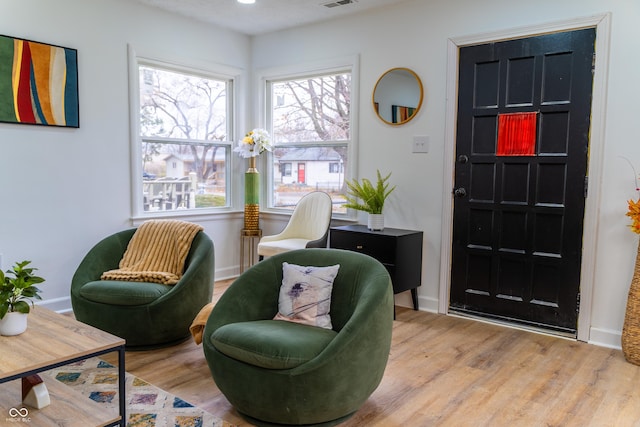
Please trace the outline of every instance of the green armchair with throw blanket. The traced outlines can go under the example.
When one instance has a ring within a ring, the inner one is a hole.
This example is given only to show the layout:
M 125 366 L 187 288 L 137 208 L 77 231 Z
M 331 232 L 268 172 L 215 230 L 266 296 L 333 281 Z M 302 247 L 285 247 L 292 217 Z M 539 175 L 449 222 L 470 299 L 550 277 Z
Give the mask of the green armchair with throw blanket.
M 211 301 L 214 281 L 214 246 L 212 241 L 202 230 L 194 232 L 193 239 L 188 246 L 181 277 L 178 275 L 176 284 L 167 284 L 128 280 L 126 276 L 115 280 L 100 280 L 104 273 L 110 271 L 117 271 L 137 228 L 116 233 L 103 239 L 92 248 L 81 262 L 73 277 L 71 287 L 71 300 L 74 313 L 78 320 L 125 339 L 127 349 L 139 349 L 168 346 L 190 337 L 189 326 L 203 306 Z
M 311 248 L 291 251 L 276 255 L 258 263 L 246 271 L 227 289 L 213 308 L 204 328 L 203 350 L 215 383 L 232 405 L 248 420 L 257 425 L 334 425 L 347 419 L 362 405 L 378 386 L 383 376 L 390 350 L 393 318 L 393 297 L 390 277 L 383 265 L 367 255 L 343 250 Z M 313 312 L 309 317 L 324 318 L 316 325 L 303 324 L 293 318 L 302 314 L 313 305 L 305 298 L 296 308 L 296 300 L 316 283 L 330 283 L 332 278 L 333 284 L 330 294 L 319 295 L 318 301 L 329 300 L 331 305 Z M 322 277 L 309 277 L 317 270 L 331 270 Z

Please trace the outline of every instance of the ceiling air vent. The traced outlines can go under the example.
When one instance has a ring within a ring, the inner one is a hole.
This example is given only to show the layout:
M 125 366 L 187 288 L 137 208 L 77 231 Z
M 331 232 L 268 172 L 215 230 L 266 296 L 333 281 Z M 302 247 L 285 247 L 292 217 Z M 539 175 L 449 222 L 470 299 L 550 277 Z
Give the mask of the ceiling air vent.
M 324 6 L 328 8 L 331 8 L 356 3 L 356 0 L 337 0 L 339 1 L 334 1 L 322 4 Z

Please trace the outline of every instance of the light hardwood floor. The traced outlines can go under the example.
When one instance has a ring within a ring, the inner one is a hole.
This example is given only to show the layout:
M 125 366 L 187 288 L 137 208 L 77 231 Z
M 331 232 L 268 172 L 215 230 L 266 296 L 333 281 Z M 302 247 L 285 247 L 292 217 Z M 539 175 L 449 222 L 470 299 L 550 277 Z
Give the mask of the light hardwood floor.
M 640 426 L 640 368 L 625 361 L 621 351 L 603 348 L 583 343 L 466 319 L 423 312 L 398 307 L 389 362 L 382 383 L 363 406 L 344 426 L 378 426 L 382 427 L 411 426 L 521 426 L 525 427 L 540 426 L 610 426 L 614 427 Z M 176 346 L 155 351 L 126 352 L 126 370 L 228 421 L 241 426 L 249 426 L 230 405 L 213 382 L 200 346 L 190 340 Z M 230 282 L 216 282 L 214 289 L 214 302 L 224 291 Z

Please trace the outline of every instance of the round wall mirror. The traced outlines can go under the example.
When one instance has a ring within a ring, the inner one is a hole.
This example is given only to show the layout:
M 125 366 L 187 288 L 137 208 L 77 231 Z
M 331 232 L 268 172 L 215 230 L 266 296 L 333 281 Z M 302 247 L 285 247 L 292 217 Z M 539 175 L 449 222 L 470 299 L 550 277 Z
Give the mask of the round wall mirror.
M 421 106 L 424 96 L 422 83 L 418 75 L 410 69 L 398 67 L 388 70 L 378 79 L 373 92 L 373 106 L 379 118 L 384 122 L 391 125 L 400 125 L 408 122 L 415 117 Z

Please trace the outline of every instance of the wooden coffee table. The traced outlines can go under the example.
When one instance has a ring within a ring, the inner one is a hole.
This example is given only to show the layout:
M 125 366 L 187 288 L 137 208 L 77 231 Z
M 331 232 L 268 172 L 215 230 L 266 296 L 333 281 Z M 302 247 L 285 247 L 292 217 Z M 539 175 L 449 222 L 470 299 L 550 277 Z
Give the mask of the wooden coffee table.
M 126 415 L 125 386 L 125 340 L 75 320 L 70 316 L 62 315 L 37 305 L 29 314 L 27 331 L 17 336 L 0 336 L 0 426 L 4 420 L 16 422 L 21 418 L 35 426 L 125 426 Z M 114 417 L 114 412 L 106 409 L 61 383 L 57 381 L 47 381 L 46 385 L 50 395 L 51 404 L 39 410 L 22 405 L 21 378 L 68 364 L 115 351 L 118 351 L 119 393 L 119 416 Z

